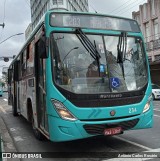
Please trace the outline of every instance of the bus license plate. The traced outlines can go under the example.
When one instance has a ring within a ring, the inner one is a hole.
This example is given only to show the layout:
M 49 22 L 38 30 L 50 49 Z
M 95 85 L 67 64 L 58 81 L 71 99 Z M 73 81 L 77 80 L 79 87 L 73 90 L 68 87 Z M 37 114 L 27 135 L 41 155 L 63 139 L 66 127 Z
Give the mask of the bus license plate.
M 120 134 L 122 132 L 122 128 L 120 127 L 116 127 L 114 128 L 105 129 L 104 131 L 104 135 L 108 135 L 106 136 L 111 135 Z

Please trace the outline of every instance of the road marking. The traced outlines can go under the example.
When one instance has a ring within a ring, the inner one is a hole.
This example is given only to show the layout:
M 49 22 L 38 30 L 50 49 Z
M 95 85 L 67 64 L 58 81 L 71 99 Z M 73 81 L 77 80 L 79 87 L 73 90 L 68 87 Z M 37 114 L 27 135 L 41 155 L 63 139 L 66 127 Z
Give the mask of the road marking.
M 153 116 L 160 117 L 159 115 L 155 115 Z
M 116 138 L 120 140 L 131 144 L 142 148 L 148 150 L 154 150 L 150 148 L 142 145 L 135 142 L 130 141 L 126 139 L 122 138 L 118 136 L 113 136 Z
M 104 161 L 129 161 L 127 160 L 134 161 L 146 161 L 152 159 L 159 159 L 157 158 L 111 158 L 113 159 L 101 160 Z M 160 152 L 160 148 L 158 149 L 154 149 L 147 151 L 143 151 L 138 153 L 143 154 L 141 153 L 145 154 L 145 152 L 147 153 L 148 152 L 155 153 Z M 134 153 L 137 154 L 137 152 Z M 128 152 L 127 154 L 129 154 Z
M 9 100 L 6 99 L 2 99 L 7 102 Z
M 160 111 L 159 109 L 154 109 L 154 111 Z
M 147 152 L 160 152 L 160 148 L 156 149 L 153 149 L 149 151 L 144 151 Z
M 20 137 L 22 136 L 16 136 L 15 138 L 14 136 L 14 140 L 17 142 L 19 141 L 23 141 L 25 140 Z
M 12 128 L 10 128 L 10 131 L 16 131 L 16 129 Z
M 132 161 L 144 161 L 149 159 L 151 158 L 111 158 L 113 159 L 101 160 L 104 161 L 129 161 L 127 160 Z
M 6 113 L 5 109 L 1 106 L 0 105 L 0 109 L 5 115 Z

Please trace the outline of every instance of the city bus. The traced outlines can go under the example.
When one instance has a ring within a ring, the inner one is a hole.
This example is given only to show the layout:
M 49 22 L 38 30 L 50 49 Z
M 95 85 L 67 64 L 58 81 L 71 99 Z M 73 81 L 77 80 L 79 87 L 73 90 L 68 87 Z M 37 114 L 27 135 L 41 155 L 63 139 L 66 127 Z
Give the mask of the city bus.
M 9 105 L 12 105 L 12 111 L 14 116 L 23 115 L 31 124 L 35 135 L 37 139 L 41 140 L 45 137 L 52 141 L 57 142 L 69 141 L 97 136 L 110 136 L 122 134 L 126 131 L 131 130 L 151 128 L 153 124 L 153 109 L 151 83 L 148 60 L 142 33 L 136 21 L 131 19 L 100 14 L 94 13 L 85 13 L 58 11 L 51 10 L 46 12 L 44 17 L 31 34 L 18 54 L 10 65 L 8 72 L 8 81 L 9 91 L 8 95 Z

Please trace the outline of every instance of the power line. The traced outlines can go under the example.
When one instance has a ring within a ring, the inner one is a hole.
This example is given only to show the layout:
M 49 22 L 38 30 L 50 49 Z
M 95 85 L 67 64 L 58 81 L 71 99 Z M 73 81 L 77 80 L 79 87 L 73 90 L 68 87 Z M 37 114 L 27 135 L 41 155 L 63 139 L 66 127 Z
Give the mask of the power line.
M 30 8 L 30 2 L 29 2 L 26 0 L 25 1 L 26 3 L 29 8 Z
M 136 3 L 138 2 L 136 1 L 138 1 L 140 0 L 138 0 L 133 2 L 131 3 L 130 3 L 120 10 L 115 13 L 116 14 L 121 13 L 119 12 L 123 11 L 127 9 L 128 11 L 128 7 L 134 5 Z M 145 0 L 143 0 L 143 1 L 144 1 Z M 136 4 L 136 5 L 137 5 L 137 4 Z
M 0 35 L 0 41 L 2 39 L 4 28 L 2 28 Z
M 135 5 L 129 8 L 125 11 L 121 13 L 121 15 L 127 11 L 135 7 L 136 6 L 141 4 L 141 3 L 146 1 L 147 0 L 142 0 L 142 1 Z
M 3 8 L 4 6 L 3 13 L 3 22 L 2 20 L 4 26 L 4 23 L 5 25 L 6 12 L 6 1 L 8 0 L 4 0 L 4 3 Z M 4 27 L 3 25 L 3 27 L 0 34 L 0 40 L 1 40 L 4 29 Z
M 4 7 L 3 18 L 3 22 L 4 24 L 6 13 L 6 1 L 8 0 L 4 0 Z
M 125 3 L 116 8 L 110 12 L 110 14 L 116 11 L 117 10 L 118 10 L 132 0 L 127 0 Z
M 94 9 L 96 8 L 92 6 L 94 5 L 89 4 L 89 6 L 93 9 L 95 13 L 98 13 L 96 9 Z

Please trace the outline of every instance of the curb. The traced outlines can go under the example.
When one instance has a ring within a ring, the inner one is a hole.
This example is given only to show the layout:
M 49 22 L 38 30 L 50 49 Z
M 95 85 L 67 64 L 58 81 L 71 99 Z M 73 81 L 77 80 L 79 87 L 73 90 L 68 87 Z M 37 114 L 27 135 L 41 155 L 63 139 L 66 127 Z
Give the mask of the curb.
M 3 151 L 3 145 L 1 133 L 0 134 L 0 161 L 2 161 L 2 154 L 1 154 Z
M 10 152 L 8 153 L 13 152 L 17 152 L 16 148 L 14 144 L 14 142 L 10 135 L 6 126 L 2 117 L 0 115 L 0 136 L 2 137 L 1 144 L 2 152 L 6 153 Z M 20 161 L 20 159 L 2 159 L 2 161 Z

